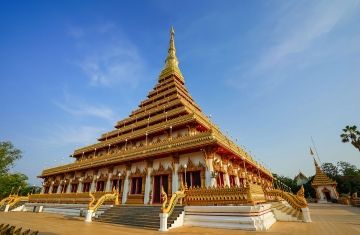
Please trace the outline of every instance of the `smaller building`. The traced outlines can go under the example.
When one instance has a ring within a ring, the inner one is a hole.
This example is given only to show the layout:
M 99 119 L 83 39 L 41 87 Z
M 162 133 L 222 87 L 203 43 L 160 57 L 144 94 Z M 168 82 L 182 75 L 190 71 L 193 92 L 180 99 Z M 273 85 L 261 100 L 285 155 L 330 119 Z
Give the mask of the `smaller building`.
M 318 203 L 325 203 L 331 201 L 332 199 L 336 199 L 336 201 L 339 197 L 338 193 L 336 189 L 336 185 L 337 185 L 336 181 L 330 179 L 321 169 L 317 163 L 315 159 L 314 158 L 315 170 L 316 168 L 316 173 L 313 180 L 311 184 L 312 186 L 315 190 Z
M 299 171 L 298 175 L 295 176 L 294 181 L 295 181 L 297 186 L 300 186 L 305 184 L 309 181 L 307 177 L 300 171 Z

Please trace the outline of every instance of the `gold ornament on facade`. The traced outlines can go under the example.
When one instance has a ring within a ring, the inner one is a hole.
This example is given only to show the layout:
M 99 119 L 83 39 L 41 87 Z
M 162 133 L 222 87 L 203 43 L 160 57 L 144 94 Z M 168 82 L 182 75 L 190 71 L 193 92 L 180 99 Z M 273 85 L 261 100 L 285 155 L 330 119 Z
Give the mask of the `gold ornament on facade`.
M 106 193 L 104 194 L 96 200 L 95 196 L 90 192 L 89 193 L 91 200 L 88 205 L 88 209 L 91 210 L 95 211 L 94 212 L 106 201 L 108 201 L 113 200 L 115 205 L 119 205 L 119 191 L 114 189 L 112 193 Z

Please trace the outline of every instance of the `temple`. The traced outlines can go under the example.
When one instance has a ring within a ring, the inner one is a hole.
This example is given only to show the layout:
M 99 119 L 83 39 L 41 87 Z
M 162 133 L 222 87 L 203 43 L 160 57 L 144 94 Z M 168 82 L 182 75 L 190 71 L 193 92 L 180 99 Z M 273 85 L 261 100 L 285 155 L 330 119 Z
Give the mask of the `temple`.
M 193 226 L 253 230 L 267 230 L 277 221 L 298 221 L 311 222 L 310 214 L 304 195 L 304 187 L 300 188 L 296 195 L 291 192 L 289 187 L 284 187 L 279 184 L 273 184 L 274 179 L 272 173 L 255 161 L 250 155 L 222 133 L 202 111 L 198 104 L 194 101 L 186 87 L 176 54 L 174 31 L 171 27 L 169 47 L 164 67 L 159 76 L 157 83 L 135 110 L 126 118 L 116 123 L 114 130 L 102 134 L 96 143 L 76 150 L 72 153 L 73 163 L 44 170 L 39 177 L 43 179 L 43 186 L 40 194 L 33 194 L 23 197 L 13 194 L 1 201 L 0 206 L 4 206 L 4 211 L 26 211 L 59 213 L 85 217 L 85 222 L 91 222 L 93 218 L 100 222 L 151 228 L 164 231 L 181 226 Z
M 316 193 L 317 202 L 320 203 L 325 203 L 332 200 L 332 199 L 336 199 L 336 201 L 339 197 L 338 193 L 336 189 L 336 185 L 337 185 L 336 181 L 330 179 L 321 169 L 317 163 L 315 159 L 314 158 L 315 171 L 316 169 L 315 175 L 311 183 L 312 187 L 315 189 Z
M 295 178 L 294 176 L 294 181 L 295 181 L 297 186 L 300 186 L 306 184 L 309 180 L 300 170 L 297 176 L 296 174 Z
M 177 190 L 182 183 L 188 187 L 207 187 L 240 186 L 245 185 L 247 181 L 259 184 L 272 184 L 272 174 L 266 169 L 253 160 L 251 156 L 221 132 L 202 111 L 198 104 L 194 101 L 185 85 L 185 79 L 180 70 L 175 45 L 175 33 L 172 27 L 170 34 L 170 40 L 165 65 L 159 76 L 157 83 L 135 110 L 126 118 L 117 122 L 114 129 L 101 135 L 97 143 L 75 150 L 72 155 L 74 163 L 60 166 L 44 170 L 40 176 L 44 180 L 42 193 L 46 194 L 59 193 L 70 193 L 110 191 L 114 188 L 119 189 L 122 204 L 153 204 L 160 203 L 160 190 L 162 186 L 169 197 Z

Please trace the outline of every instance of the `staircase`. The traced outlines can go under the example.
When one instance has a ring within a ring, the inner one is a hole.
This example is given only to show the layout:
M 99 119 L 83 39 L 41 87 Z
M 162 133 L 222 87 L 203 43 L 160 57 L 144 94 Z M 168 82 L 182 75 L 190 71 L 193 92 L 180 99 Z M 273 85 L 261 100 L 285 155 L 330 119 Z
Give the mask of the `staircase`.
M 272 204 L 272 210 L 275 216 L 278 221 L 291 221 L 302 222 L 303 220 L 302 212 L 293 208 L 285 202 L 275 202 L 273 203 Z
M 14 205 L 9 208 L 9 212 L 10 211 L 19 207 L 27 203 L 27 201 L 20 201 L 14 204 Z
M 115 206 L 107 210 L 99 216 L 96 220 L 100 222 L 117 224 L 129 226 L 140 227 L 150 229 L 159 229 L 160 225 L 160 220 L 159 216 L 160 210 L 160 206 L 151 206 L 129 205 L 122 205 L 118 206 Z M 172 214 L 168 218 L 168 229 L 184 210 L 184 206 L 175 206 Z

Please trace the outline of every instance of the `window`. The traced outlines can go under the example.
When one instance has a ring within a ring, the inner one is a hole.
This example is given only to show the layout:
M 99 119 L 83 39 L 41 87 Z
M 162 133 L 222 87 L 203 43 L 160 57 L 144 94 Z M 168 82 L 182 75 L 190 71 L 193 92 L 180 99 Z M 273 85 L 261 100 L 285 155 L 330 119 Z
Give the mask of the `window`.
M 52 193 L 57 193 L 58 188 L 57 184 L 56 186 L 53 186 Z
M 234 175 L 230 175 L 229 178 L 230 182 L 230 186 L 233 187 L 236 185 L 235 178 L 235 176 Z
M 71 187 L 71 193 L 76 193 L 78 188 L 78 184 L 72 184 Z
M 61 191 L 60 192 L 62 193 L 66 193 L 67 191 L 68 185 L 62 185 L 61 187 Z
M 90 190 L 90 182 L 86 182 L 88 183 L 84 183 L 83 186 L 83 192 L 89 192 Z
M 217 179 L 217 186 L 220 187 L 224 187 L 224 173 L 222 172 L 218 172 Z
M 44 194 L 48 194 L 49 192 L 49 186 L 46 186 L 44 190 Z
M 187 172 L 186 173 L 186 185 L 189 187 L 201 187 L 201 182 L 200 171 L 189 171 Z M 185 183 L 185 173 L 183 173 L 183 180 Z
M 112 179 L 112 184 L 111 189 L 112 191 L 115 187 L 115 190 L 119 190 L 120 193 L 121 189 L 121 186 L 122 180 L 120 179 L 121 180 L 115 179 L 113 181 Z
M 104 191 L 105 187 L 105 182 L 103 181 L 98 181 L 96 187 L 97 185 L 96 190 L 97 191 L 102 191 L 100 192 Z
M 132 177 L 131 184 L 131 194 L 141 194 L 142 192 L 142 177 L 134 177 L 133 179 Z

